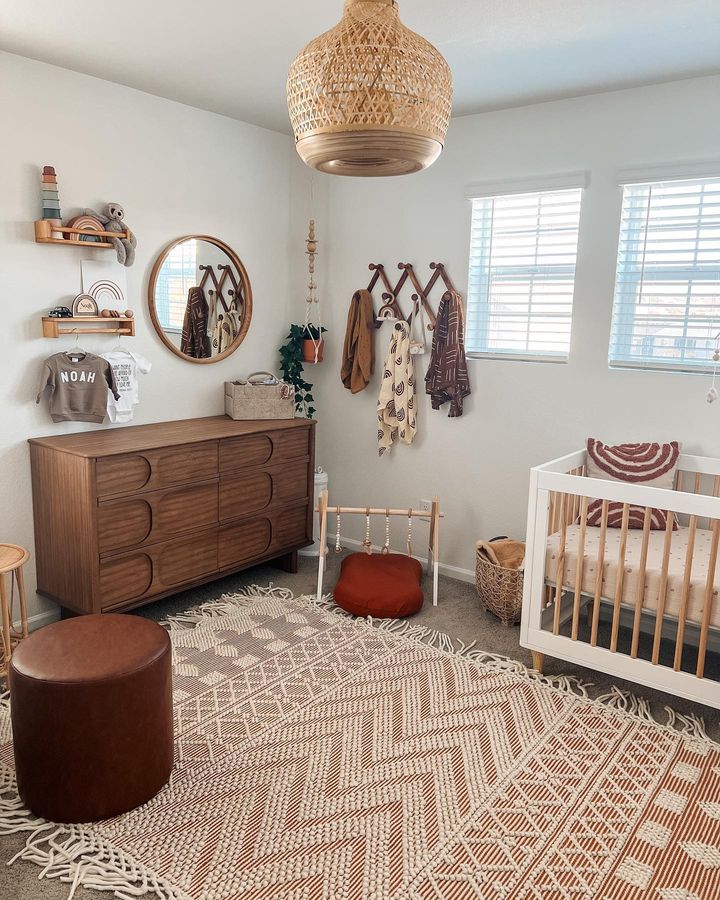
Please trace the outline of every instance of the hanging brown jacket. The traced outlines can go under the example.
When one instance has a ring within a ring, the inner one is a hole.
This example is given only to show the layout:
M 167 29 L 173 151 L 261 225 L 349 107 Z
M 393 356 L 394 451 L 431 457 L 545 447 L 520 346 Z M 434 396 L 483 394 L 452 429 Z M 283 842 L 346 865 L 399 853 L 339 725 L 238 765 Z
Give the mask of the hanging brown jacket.
M 464 344 L 464 320 L 462 298 L 456 291 L 447 291 L 441 300 L 433 336 L 431 359 L 425 379 L 426 392 L 431 395 L 432 409 L 439 409 L 444 402 L 450 401 L 448 417 L 460 417 L 463 412 L 463 398 L 471 393 Z
M 354 292 L 348 313 L 340 376 L 344 386 L 354 394 L 363 390 L 367 387 L 374 369 L 374 346 L 375 318 L 372 295 L 365 289 Z
M 202 289 L 196 286 L 189 288 L 187 303 L 183 323 L 180 349 L 185 355 L 195 358 L 207 358 L 211 356 L 210 338 L 207 332 L 208 322 L 208 306 Z

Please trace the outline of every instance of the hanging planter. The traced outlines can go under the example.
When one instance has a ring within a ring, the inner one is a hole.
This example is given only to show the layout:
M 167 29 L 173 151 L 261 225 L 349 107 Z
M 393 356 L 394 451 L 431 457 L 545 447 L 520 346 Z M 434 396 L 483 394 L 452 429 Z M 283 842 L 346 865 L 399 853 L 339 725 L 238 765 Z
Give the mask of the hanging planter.
M 328 330 L 321 326 L 316 326 L 308 323 L 305 327 L 305 335 L 302 344 L 303 363 L 316 364 L 323 361 L 324 347 L 325 342 L 321 335 Z
M 295 403 L 296 413 L 300 416 L 312 418 L 316 411 L 312 394 L 313 386 L 304 378 L 303 367 L 306 363 L 303 358 L 305 325 L 292 324 L 283 344 L 279 349 L 282 380 L 293 385 L 295 392 Z

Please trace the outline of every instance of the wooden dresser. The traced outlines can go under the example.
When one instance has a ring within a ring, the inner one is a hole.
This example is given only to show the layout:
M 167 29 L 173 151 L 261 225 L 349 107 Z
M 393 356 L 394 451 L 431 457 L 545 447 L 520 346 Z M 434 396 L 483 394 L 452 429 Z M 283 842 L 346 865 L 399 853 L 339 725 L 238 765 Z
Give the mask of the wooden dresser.
M 273 560 L 290 571 L 296 569 L 298 549 L 311 543 L 315 423 L 305 419 L 240 422 L 222 416 L 30 439 L 38 591 L 76 614 L 126 610 L 261 562 Z

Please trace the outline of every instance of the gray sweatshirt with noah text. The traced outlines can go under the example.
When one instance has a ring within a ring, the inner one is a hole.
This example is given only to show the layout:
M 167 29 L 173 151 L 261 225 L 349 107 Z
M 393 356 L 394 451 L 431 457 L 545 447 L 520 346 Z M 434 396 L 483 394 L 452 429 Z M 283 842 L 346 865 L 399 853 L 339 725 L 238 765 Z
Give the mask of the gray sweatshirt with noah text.
M 36 402 L 39 403 L 42 395 L 47 387 L 49 394 L 49 406 L 51 417 L 54 422 L 75 421 L 102 423 L 105 418 L 108 388 L 118 400 L 119 396 L 111 366 L 106 360 L 96 355 L 82 351 L 55 354 L 45 361 L 39 390 Z

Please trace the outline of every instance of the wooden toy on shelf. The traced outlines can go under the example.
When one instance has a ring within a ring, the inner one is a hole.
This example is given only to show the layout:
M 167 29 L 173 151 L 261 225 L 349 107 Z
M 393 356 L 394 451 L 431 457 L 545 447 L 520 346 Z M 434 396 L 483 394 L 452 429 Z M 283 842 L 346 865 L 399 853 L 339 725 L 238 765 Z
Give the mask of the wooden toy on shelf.
M 55 239 L 62 239 L 62 234 L 56 233 L 56 227 L 62 226 L 62 217 L 60 206 L 56 172 L 52 166 L 44 166 L 41 175 L 41 187 L 42 221 L 48 224 L 49 231 Z

